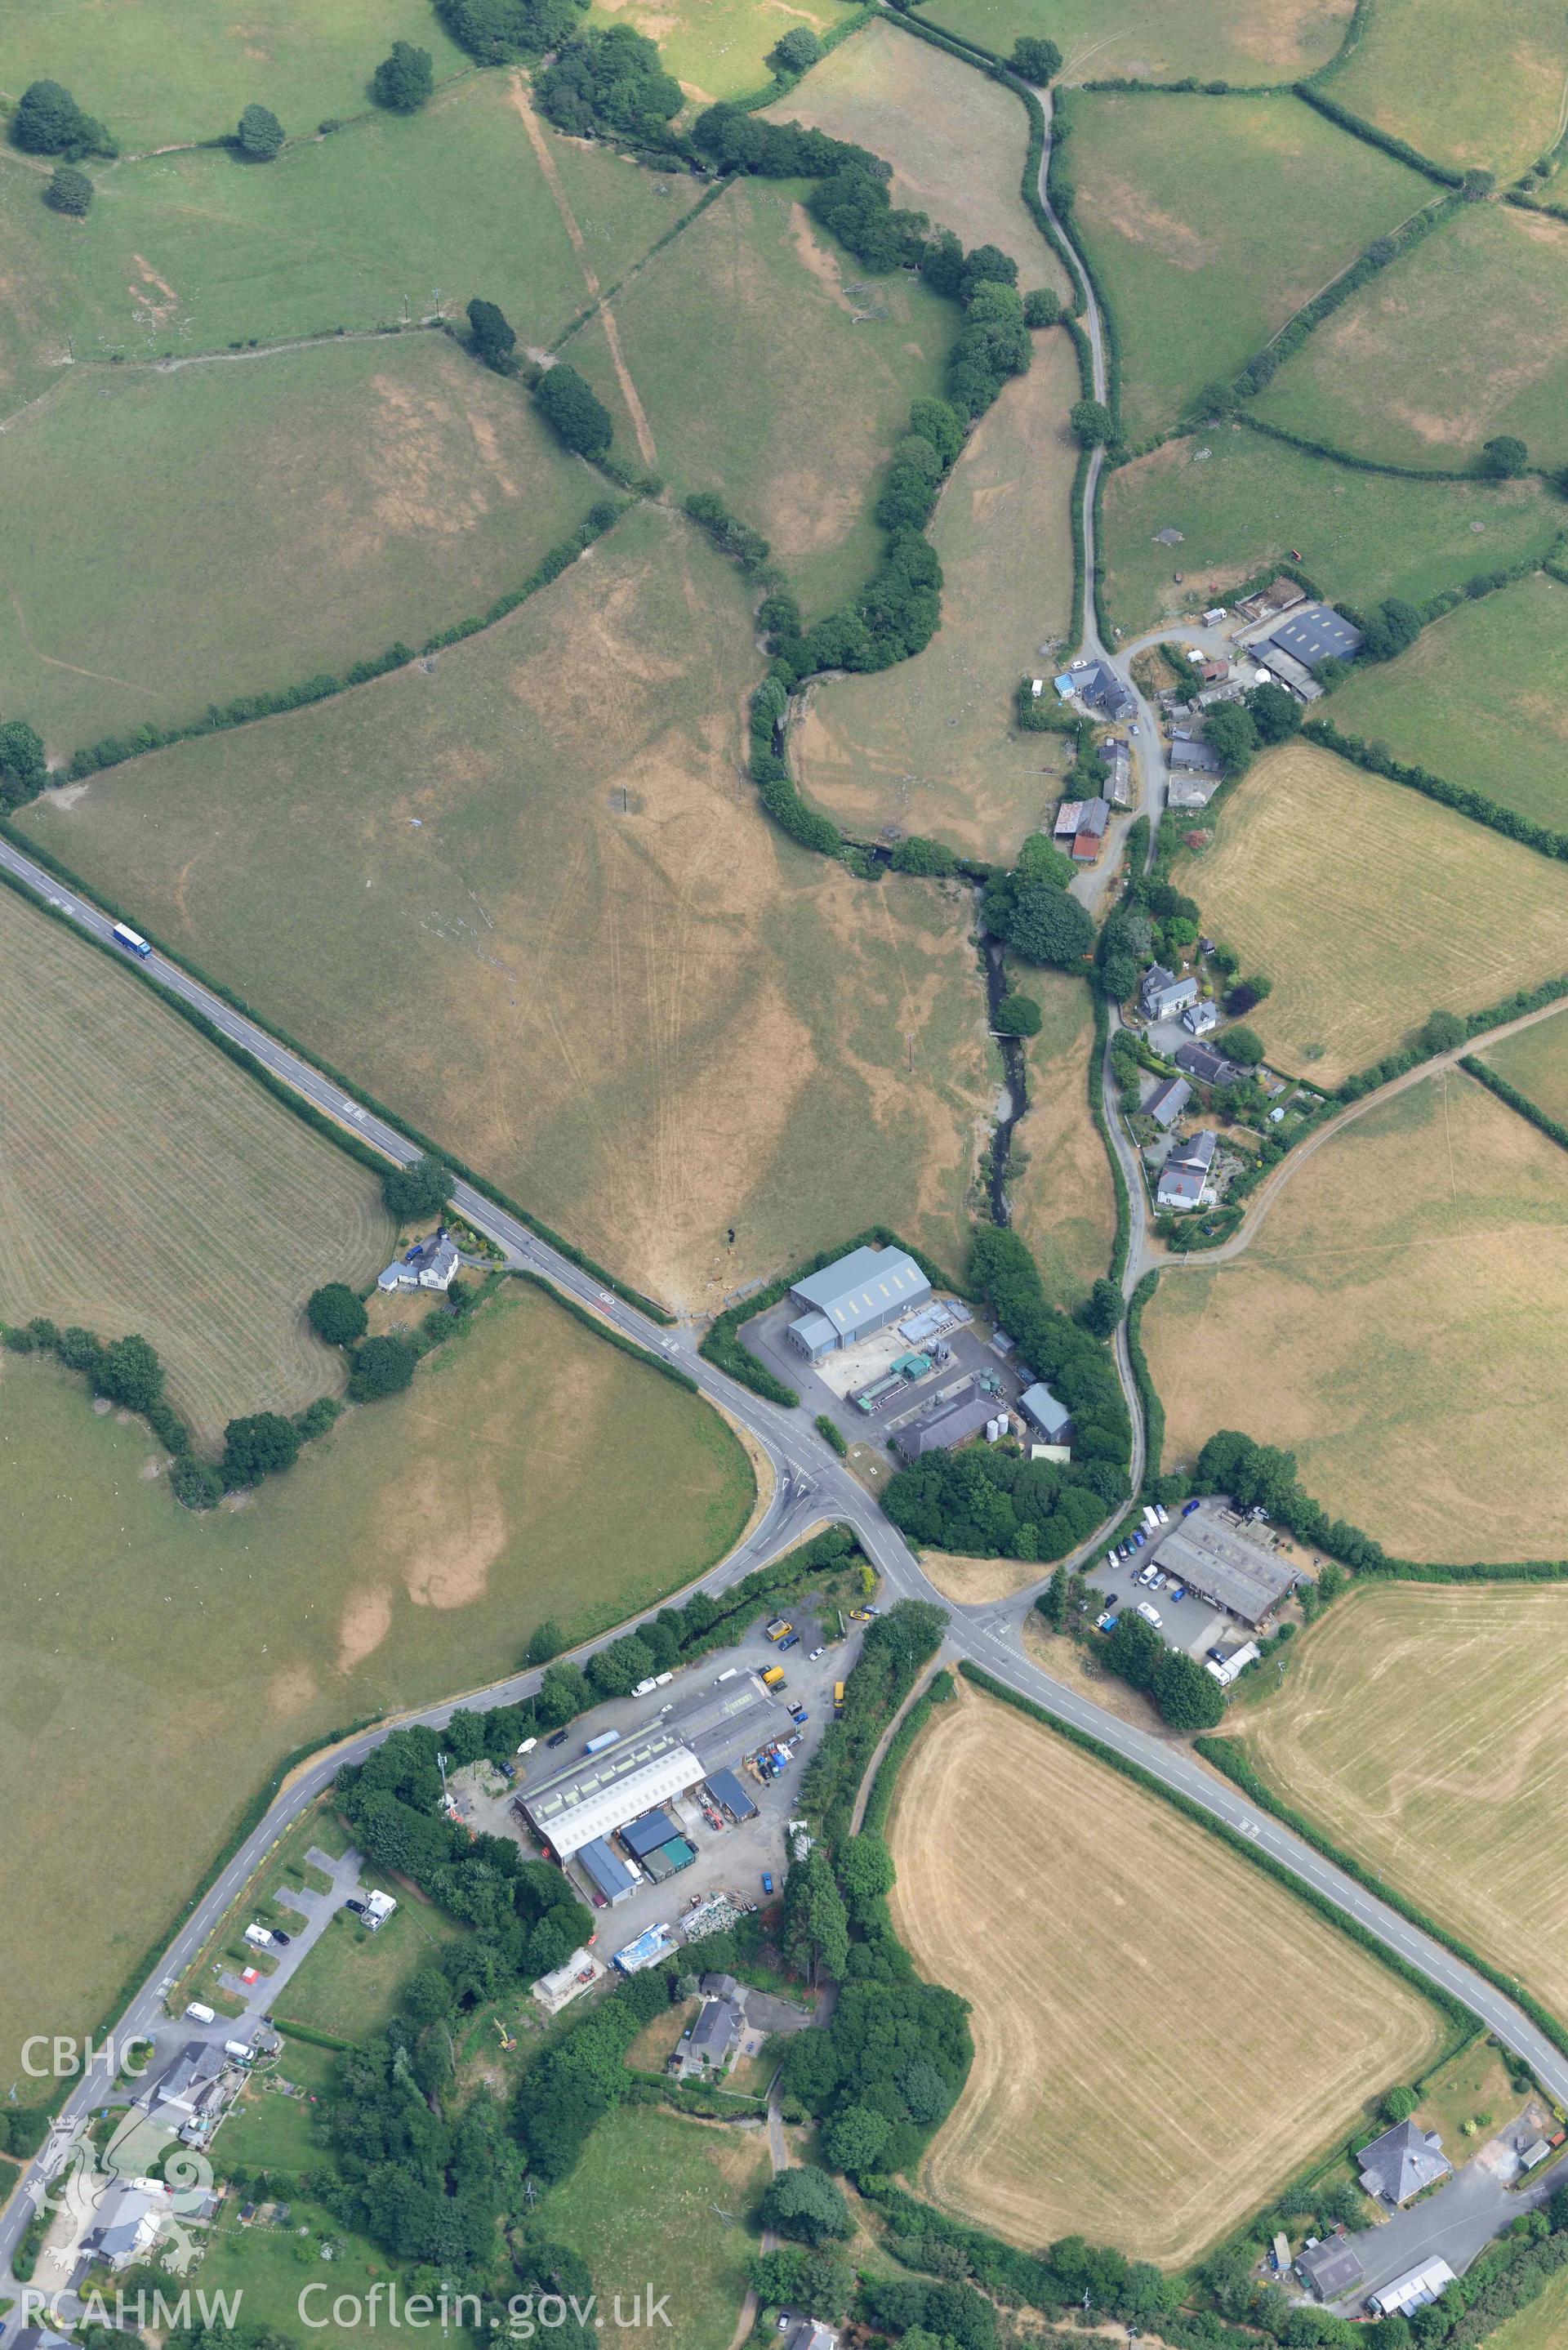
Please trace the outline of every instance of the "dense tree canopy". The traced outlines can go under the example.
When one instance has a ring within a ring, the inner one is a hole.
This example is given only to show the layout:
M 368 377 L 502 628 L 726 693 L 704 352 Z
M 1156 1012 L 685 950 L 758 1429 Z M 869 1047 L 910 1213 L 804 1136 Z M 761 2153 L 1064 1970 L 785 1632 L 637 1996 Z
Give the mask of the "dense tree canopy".
M 436 0 L 437 13 L 452 37 L 482 64 L 495 65 L 540 56 L 562 43 L 579 24 L 583 0 Z
M 369 1337 L 354 1351 L 348 1393 L 353 1401 L 369 1401 L 400 1392 L 410 1386 L 419 1359 L 418 1349 L 408 1337 L 399 1333 Z
M 73 217 L 85 217 L 90 209 L 94 194 L 94 183 L 86 172 L 69 163 L 62 163 L 57 166 L 45 189 L 45 201 L 53 210 Z
M 14 719 L 0 723 L 0 800 L 6 807 L 15 807 L 35 797 L 48 781 L 45 745 L 36 729 L 25 720 Z
M 510 372 L 516 338 L 515 332 L 497 305 L 475 296 L 468 303 L 467 311 L 472 348 L 483 361 L 499 372 Z
M 454 1180 L 451 1169 L 434 1154 L 426 1154 L 405 1167 L 388 1168 L 382 1174 L 382 1198 L 389 1214 L 400 1222 L 411 1222 L 439 1213 L 452 1196 Z
M 372 82 L 372 93 L 377 103 L 387 109 L 405 113 L 416 112 L 428 102 L 434 87 L 433 66 L 431 53 L 406 41 L 396 40 L 388 57 L 377 68 Z
M 29 85 L 18 101 L 9 127 L 11 142 L 25 152 L 58 155 L 73 162 L 88 155 L 114 156 L 119 151 L 101 122 L 80 109 L 70 91 L 56 81 L 43 78 Z
M 265 1411 L 232 1419 L 227 1425 L 221 1475 L 230 1490 L 253 1485 L 266 1476 L 291 1468 L 298 1457 L 301 1438 L 290 1421 L 275 1412 Z
M 244 109 L 237 129 L 236 144 L 244 155 L 254 161 L 271 161 L 278 154 L 285 141 L 284 129 L 277 116 L 263 105 L 253 103 Z
M 534 390 L 535 401 L 562 441 L 576 453 L 591 460 L 604 454 L 609 448 L 613 433 L 612 419 L 584 378 L 567 363 L 559 362 L 543 374 Z
M 325 1284 L 312 1293 L 306 1304 L 306 1315 L 313 1329 L 326 1344 L 341 1347 L 351 1345 L 365 1333 L 368 1316 L 363 1302 L 347 1284 L 337 1282 Z
M 588 27 L 572 36 L 539 78 L 537 88 L 542 110 L 561 129 L 578 137 L 604 131 L 658 147 L 668 140 L 670 121 L 684 103 L 679 81 L 663 70 L 656 44 L 626 24 L 617 24 L 605 30 Z
M 1009 62 L 1013 71 L 1022 78 L 1040 87 L 1049 84 L 1061 69 L 1062 53 L 1055 41 L 1044 37 L 1019 36 L 1015 41 Z

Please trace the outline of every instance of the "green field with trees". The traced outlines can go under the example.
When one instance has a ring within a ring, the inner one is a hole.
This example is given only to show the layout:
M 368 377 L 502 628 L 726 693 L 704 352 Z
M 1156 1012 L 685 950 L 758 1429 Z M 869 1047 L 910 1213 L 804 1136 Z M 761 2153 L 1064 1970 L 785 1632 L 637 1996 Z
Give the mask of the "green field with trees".
M 1397 760 L 1416 764 L 1557 831 L 1568 830 L 1568 786 L 1560 763 L 1568 750 L 1568 587 L 1539 573 L 1481 600 L 1466 602 L 1432 625 L 1394 661 L 1363 666 L 1333 700 L 1334 722 L 1348 733 L 1386 743 Z
M 760 0 L 616 0 L 610 4 L 590 9 L 590 23 L 608 26 L 626 24 L 657 40 L 665 68 L 678 78 L 689 98 L 699 104 L 743 97 L 765 89 L 774 66 L 772 53 L 790 30 L 797 29 L 823 41 L 844 21 L 850 12 L 845 0 L 793 0 L 786 12 Z
M 1480 203 L 1464 207 L 1441 228 L 1352 296 L 1282 368 L 1258 402 L 1257 414 L 1278 426 L 1369 459 L 1425 469 L 1475 467 L 1489 439 L 1503 434 L 1522 440 L 1533 463 L 1561 468 L 1568 449 L 1568 224 L 1508 205 Z
M 1568 63 L 1563 14 L 1552 0 L 1511 0 L 1504 39 L 1478 41 L 1476 17 L 1467 0 L 1378 0 L 1366 14 L 1356 47 L 1328 87 L 1335 101 L 1447 166 L 1489 171 L 1506 182 L 1552 149 L 1563 127 L 1559 110 Z
M 426 1365 L 407 1394 L 350 1415 L 254 1495 L 199 1516 L 179 1509 L 144 1473 L 151 1442 L 141 1423 L 94 1416 L 79 1380 L 40 1361 L 4 1358 L 0 1515 L 19 1539 L 0 1606 L 14 1702 L 0 1719 L 0 1765 L 11 1784 L 42 1773 L 51 1789 L 48 1806 L 12 1805 L 0 1830 L 0 1866 L 30 1895 L 0 1916 L 0 2045 L 11 2058 L 24 2033 L 89 2029 L 183 1904 L 204 1865 L 282 1756 L 357 1721 L 483 1683 L 517 1668 L 529 1638 L 548 1618 L 567 1641 L 653 1603 L 724 1555 L 753 1506 L 753 1475 L 738 1441 L 705 1405 L 615 1351 L 531 1288 L 511 1288 Z M 115 1714 L 116 1800 L 104 1801 L 104 1757 L 82 1695 L 90 1685 Z M 89 1932 L 72 1888 L 98 1887 Z M 171 1660 L 177 1654 L 181 1702 L 170 1703 Z
M 212 139 L 230 130 L 246 102 L 263 101 L 279 114 L 292 135 L 314 130 L 321 119 L 358 115 L 369 106 L 371 77 L 396 37 L 421 45 L 431 55 L 438 74 L 447 78 L 467 62 L 426 0 L 335 0 L 325 9 L 300 0 L 249 0 L 242 23 L 192 0 L 138 0 L 138 5 L 106 10 L 92 0 L 12 0 L 0 22 L 0 87 L 15 94 L 40 77 L 69 86 L 85 108 L 103 118 L 127 154 L 175 141 Z
M 284 351 L 232 366 L 221 359 L 165 373 L 144 369 L 80 370 L 0 440 L 0 496 L 7 512 L 7 596 L 0 600 L 0 648 L 9 710 L 25 712 L 60 760 L 103 736 L 191 721 L 233 695 L 279 691 L 327 670 L 337 675 L 398 639 L 414 647 L 521 583 L 543 554 L 578 525 L 597 486 L 566 454 L 516 386 L 484 369 L 438 334 Z M 84 566 L 80 546 L 90 536 L 98 556 Z
M 456 319 L 474 294 L 497 302 L 527 343 L 545 344 L 559 335 L 588 297 L 582 260 L 607 284 L 635 264 L 699 194 L 695 183 L 649 174 L 596 148 L 571 145 L 544 130 L 560 200 L 530 140 L 522 79 L 493 72 L 457 80 L 410 119 L 378 111 L 369 120 L 288 149 L 266 170 L 251 166 L 226 151 L 187 150 L 119 167 L 101 179 L 90 222 L 69 234 L 77 356 L 158 356 L 296 336 L 370 330 L 437 311 Z M 560 204 L 569 205 L 582 244 L 575 245 Z
M 1194 74 L 1205 80 L 1224 77 L 1239 86 L 1287 81 L 1319 69 L 1339 47 L 1351 16 L 1350 0 L 1288 0 L 1281 6 L 1262 13 L 1238 0 L 1190 0 L 1178 10 L 1160 0 L 1132 0 L 1109 21 L 1096 0 L 934 0 L 919 13 L 935 26 L 1008 55 L 1018 37 L 1052 39 L 1064 54 L 1064 78 L 1071 83 L 1096 77 L 1168 80 Z
M 1496 484 L 1418 483 L 1345 466 L 1233 425 L 1214 423 L 1108 473 L 1104 493 L 1105 597 L 1112 619 L 1129 636 L 1230 597 L 1239 584 L 1298 550 L 1300 568 L 1325 596 L 1365 607 L 1393 595 L 1417 602 L 1551 546 L 1563 522 L 1563 509 L 1544 485 L 1532 478 Z M 1180 530 L 1180 544 L 1160 544 L 1159 532 Z
M 1134 442 L 1168 427 L 1203 386 L 1232 378 L 1306 300 L 1432 197 L 1432 186 L 1407 165 L 1348 136 L 1292 96 L 1212 99 L 1199 95 L 1084 94 L 1067 101 L 1068 135 L 1060 171 L 1075 192 L 1075 223 L 1104 282 L 1119 334 L 1123 370 L 1122 406 L 1126 433 Z

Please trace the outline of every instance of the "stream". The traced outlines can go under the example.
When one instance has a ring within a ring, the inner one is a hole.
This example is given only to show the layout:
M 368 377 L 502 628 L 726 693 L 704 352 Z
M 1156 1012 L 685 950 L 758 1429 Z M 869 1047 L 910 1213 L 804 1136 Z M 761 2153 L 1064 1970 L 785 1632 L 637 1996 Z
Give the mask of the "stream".
M 990 1022 L 1002 1060 L 1005 1080 L 1002 1109 L 992 1141 L 989 1188 L 991 1211 L 993 1222 L 1005 1229 L 1011 1221 L 1006 1189 L 1012 1137 L 1017 1125 L 1028 1108 L 1024 1051 L 1022 1039 L 994 1034 L 997 1010 L 1008 989 L 1002 942 L 983 933 L 981 942 Z

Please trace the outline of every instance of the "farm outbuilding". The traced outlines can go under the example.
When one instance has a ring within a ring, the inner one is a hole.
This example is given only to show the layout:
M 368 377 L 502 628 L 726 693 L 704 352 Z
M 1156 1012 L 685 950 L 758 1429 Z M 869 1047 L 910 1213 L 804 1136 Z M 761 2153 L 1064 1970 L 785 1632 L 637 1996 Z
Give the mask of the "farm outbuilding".
M 951 1449 L 980 1434 L 998 1409 L 992 1399 L 969 1393 L 932 1410 L 896 1431 L 892 1445 L 910 1463 L 935 1449 Z
M 1454 2272 L 1442 2258 L 1433 2258 L 1381 2287 L 1368 2296 L 1368 2305 L 1378 2316 L 1407 2315 L 1435 2302 L 1450 2283 L 1456 2282 Z
M 678 1825 L 668 1811 L 660 1807 L 629 1823 L 619 1831 L 621 1839 L 635 1858 L 642 1862 L 651 1853 L 676 1838 L 680 1834 Z
M 1361 631 L 1330 606 L 1320 603 L 1303 603 L 1273 630 L 1268 642 L 1310 669 L 1327 657 L 1352 659 L 1360 651 L 1365 641 Z M 1267 648 L 1257 648 L 1256 656 L 1261 659 Z
M 1270 1615 L 1294 1586 L 1296 1578 L 1289 1565 L 1207 1510 L 1179 1521 L 1152 1550 L 1151 1556 L 1173 1581 L 1254 1627 Z
M 1023 1391 L 1020 1399 L 1022 1409 L 1048 1444 L 1060 1445 L 1066 1442 L 1072 1431 L 1072 1415 L 1044 1382 L 1036 1382 Z
M 1326 2303 L 1342 2297 L 1362 2282 L 1365 2273 L 1361 2262 L 1342 2232 L 1303 2249 L 1294 2262 L 1297 2272 L 1321 2302 Z
M 790 1296 L 806 1311 L 785 1332 L 790 1344 L 814 1362 L 835 1349 L 872 1336 L 931 1298 L 931 1285 L 914 1260 L 900 1249 L 865 1246 L 791 1286 Z
M 587 1841 L 578 1848 L 575 1856 L 595 1887 L 612 1907 L 629 1897 L 636 1889 L 639 1880 L 629 1866 L 613 1849 L 604 1837 Z
M 732 1770 L 724 1769 L 710 1773 L 706 1783 L 712 1799 L 736 1822 L 741 1823 L 756 1816 L 757 1807 Z

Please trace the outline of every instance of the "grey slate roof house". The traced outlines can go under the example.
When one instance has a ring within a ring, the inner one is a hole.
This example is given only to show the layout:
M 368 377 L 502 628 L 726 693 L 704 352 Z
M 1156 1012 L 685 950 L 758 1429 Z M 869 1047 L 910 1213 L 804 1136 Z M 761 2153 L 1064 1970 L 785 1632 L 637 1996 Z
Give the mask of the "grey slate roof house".
M 1168 764 L 1173 774 L 1190 774 L 1197 773 L 1219 776 L 1222 771 L 1220 756 L 1206 742 L 1199 740 L 1172 742 L 1168 755 Z
M 389 1292 L 404 1288 L 424 1288 L 444 1292 L 449 1290 L 461 1262 L 458 1251 L 443 1228 L 415 1245 L 384 1269 L 378 1281 L 378 1288 Z
M 1296 2270 L 1322 2303 L 1340 2298 L 1362 2282 L 1365 2274 L 1362 2263 L 1343 2233 L 1338 2233 L 1302 2251 L 1295 2262 Z
M 1424 2133 L 1409 2119 L 1397 2125 L 1356 2153 L 1362 2186 L 1367 2193 L 1397 2208 L 1452 2171 L 1437 2135 Z
M 1184 1078 L 1174 1077 L 1163 1080 L 1142 1106 L 1144 1112 L 1152 1118 L 1158 1126 L 1168 1128 L 1173 1125 L 1190 1101 L 1192 1089 Z
M 1101 711 L 1113 721 L 1124 722 L 1136 714 L 1137 703 L 1130 691 L 1107 665 L 1096 662 L 1085 671 L 1073 672 L 1075 691 L 1088 707 Z
M 741 2007 L 731 1998 L 713 1998 L 706 2001 L 692 2026 L 687 2046 L 689 2055 L 715 2069 L 722 2068 L 742 2033 L 743 2020 Z
M 1143 976 L 1140 988 L 1140 1003 L 1146 1017 L 1152 1021 L 1167 1017 L 1196 1001 L 1199 993 L 1197 978 L 1188 973 L 1178 977 L 1161 965 L 1154 964 Z
M 1178 1066 L 1202 1084 L 1220 1085 L 1236 1082 L 1247 1076 L 1249 1072 L 1215 1049 L 1198 1044 L 1182 1044 L 1174 1056 Z
M 1184 1141 L 1178 1142 L 1161 1170 L 1157 1191 L 1157 1206 L 1185 1210 L 1201 1205 L 1203 1191 L 1217 1148 L 1217 1138 L 1212 1129 L 1203 1128 Z

